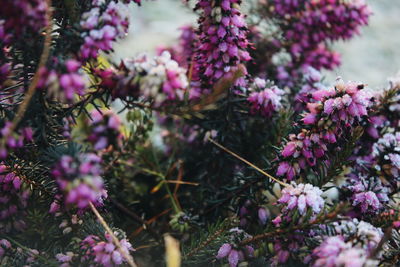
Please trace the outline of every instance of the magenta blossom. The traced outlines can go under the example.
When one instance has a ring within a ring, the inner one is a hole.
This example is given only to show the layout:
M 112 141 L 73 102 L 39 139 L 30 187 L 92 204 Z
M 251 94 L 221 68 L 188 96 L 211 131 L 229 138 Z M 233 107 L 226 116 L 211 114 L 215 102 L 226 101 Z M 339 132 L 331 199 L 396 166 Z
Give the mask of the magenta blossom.
M 254 87 L 258 90 L 251 93 L 247 100 L 251 103 L 251 114 L 262 113 L 260 114 L 266 117 L 271 117 L 273 113 L 279 111 L 282 107 L 282 95 L 284 95 L 284 91 L 275 86 L 268 88 L 265 87 L 266 81 L 261 79 L 256 78 L 254 85 Z
M 69 207 L 71 206 L 78 209 L 79 212 L 82 212 L 89 207 L 89 202 L 96 206 L 103 206 L 103 201 L 107 196 L 106 190 L 104 188 L 103 180 L 100 176 L 102 172 L 100 164 L 101 160 L 96 154 L 81 154 L 77 159 L 67 155 L 64 155 L 52 170 L 52 175 L 56 180 L 60 190 L 64 196 L 65 205 Z
M 192 86 L 200 85 L 200 90 L 207 90 L 219 80 L 233 69 L 237 68 L 239 64 L 251 60 L 250 56 L 247 50 L 249 46 L 249 42 L 247 39 L 247 31 L 245 19 L 239 9 L 240 0 L 223 0 L 219 1 L 199 0 L 195 8 L 201 11 L 201 16 L 199 20 L 199 44 L 195 56 L 196 61 L 194 62 L 193 77 L 195 82 Z

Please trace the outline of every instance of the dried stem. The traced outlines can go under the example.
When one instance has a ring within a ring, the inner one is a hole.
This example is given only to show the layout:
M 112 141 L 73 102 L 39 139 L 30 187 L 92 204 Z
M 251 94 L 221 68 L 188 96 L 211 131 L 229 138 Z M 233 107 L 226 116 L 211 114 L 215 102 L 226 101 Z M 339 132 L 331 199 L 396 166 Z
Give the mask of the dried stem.
M 36 91 L 36 88 L 39 81 L 39 72 L 41 68 L 45 65 L 48 59 L 50 53 L 50 49 L 52 38 L 51 36 L 53 23 L 52 22 L 52 0 L 46 0 L 48 7 L 46 13 L 46 19 L 48 24 L 46 30 L 45 35 L 44 46 L 36 72 L 28 89 L 26 93 L 23 102 L 19 106 L 16 114 L 13 120 L 12 124 L 8 133 L 4 139 L 7 140 L 7 137 L 15 130 L 19 123 L 22 119 L 33 96 Z
M 381 239 L 377 246 L 376 247 L 371 253 L 369 257 L 370 258 L 375 258 L 376 256 L 383 247 L 384 244 L 391 238 L 392 234 L 393 227 L 391 226 L 387 228 L 384 235 Z
M 253 168 L 262 174 L 266 176 L 272 180 L 276 182 L 285 187 L 291 186 L 290 185 L 281 181 L 269 174 L 264 171 L 260 168 L 243 158 L 223 146 L 217 142 L 210 138 L 208 138 L 208 140 L 221 149 L 235 157 Z
M 133 267 L 137 267 L 137 266 L 133 259 L 131 255 L 124 250 L 123 250 L 119 240 L 115 235 L 104 219 L 100 214 L 93 204 L 90 201 L 89 204 L 93 212 L 96 216 L 100 222 L 112 238 L 114 243 L 117 247 L 119 251 L 127 261 L 130 266 Z
M 155 240 L 160 240 L 161 238 L 155 230 L 151 227 L 149 223 L 148 223 L 138 215 L 114 199 L 109 197 L 108 199 L 115 205 L 118 209 L 126 214 L 134 220 L 144 226 L 144 229 L 148 230 L 150 234 L 151 234 L 157 239 Z
M 346 204 L 342 204 L 337 206 L 335 210 L 331 212 L 324 216 L 322 216 L 305 224 L 297 225 L 283 229 L 277 229 L 277 230 L 261 234 L 255 236 L 244 240 L 239 244 L 242 245 L 246 245 L 261 240 L 271 238 L 271 237 L 283 234 L 292 233 L 297 230 L 300 230 L 308 228 L 314 225 L 322 223 L 326 223 L 326 222 L 334 219 L 337 218 L 338 213 L 340 212 L 345 205 Z

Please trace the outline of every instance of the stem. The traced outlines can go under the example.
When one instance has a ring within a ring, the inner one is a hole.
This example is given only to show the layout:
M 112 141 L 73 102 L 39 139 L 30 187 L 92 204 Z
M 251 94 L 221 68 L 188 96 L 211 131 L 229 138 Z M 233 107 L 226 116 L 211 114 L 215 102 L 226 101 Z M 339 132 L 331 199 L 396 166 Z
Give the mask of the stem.
M 137 267 L 136 263 L 134 261 L 132 256 L 124 250 L 123 250 L 119 240 L 114 234 L 113 232 L 104 219 L 100 214 L 93 204 L 90 201 L 89 204 L 93 212 L 96 216 L 100 222 L 112 238 L 114 243 L 117 247 L 119 251 L 127 261 L 130 266 L 133 267 Z
M 176 213 L 182 212 L 181 211 L 181 210 L 176 202 L 173 194 L 169 187 L 168 183 L 165 176 L 162 176 L 161 178 L 163 181 L 163 183 L 168 195 L 171 200 L 172 205 L 175 212 Z
M 325 216 L 322 216 L 318 218 L 307 223 L 301 225 L 297 225 L 289 228 L 283 229 L 278 229 L 274 231 L 269 232 L 257 235 L 251 238 L 246 239 L 241 242 L 240 245 L 246 245 L 260 240 L 267 239 L 274 236 L 282 234 L 291 233 L 292 233 L 296 230 L 300 230 L 305 229 L 311 227 L 316 224 L 325 223 L 336 218 L 338 214 L 345 205 L 346 204 L 342 204 L 337 206 L 335 210 L 329 213 Z
M 13 243 L 17 246 L 30 253 L 31 253 L 31 249 L 23 245 L 17 241 L 7 236 L 6 239 L 11 241 L 11 243 Z M 51 263 L 48 259 L 44 257 L 39 254 L 38 254 L 34 256 L 38 258 L 39 258 L 44 261 L 48 264 L 50 263 L 51 266 L 58 266 L 57 264 L 53 263 Z
M 221 149 L 240 160 L 253 168 L 262 174 L 266 176 L 272 180 L 276 182 L 285 187 L 291 186 L 290 185 L 281 181 L 269 174 L 264 171 L 255 165 L 226 148 L 220 144 L 209 137 L 208 140 Z
M 382 248 L 385 243 L 391 238 L 393 227 L 391 226 L 387 228 L 384 235 L 381 239 L 377 246 L 376 247 L 371 253 L 369 257 L 370 258 L 372 259 L 376 257 L 376 256 Z
M 143 228 L 147 230 L 156 238 L 156 240 L 162 239 L 160 237 L 154 229 L 143 219 L 138 215 L 120 203 L 116 200 L 110 197 L 107 198 L 120 210 L 136 221 L 146 227 Z
M 48 23 L 45 34 L 44 46 L 37 69 L 23 101 L 18 108 L 17 113 L 12 122 L 12 124 L 8 133 L 4 139 L 6 140 L 15 129 L 23 117 L 32 98 L 36 91 L 37 84 L 39 81 L 39 72 L 41 68 L 45 65 L 48 59 L 50 52 L 50 48 L 52 39 L 51 35 L 52 29 L 52 0 L 46 0 L 48 7 L 46 13 L 46 19 Z

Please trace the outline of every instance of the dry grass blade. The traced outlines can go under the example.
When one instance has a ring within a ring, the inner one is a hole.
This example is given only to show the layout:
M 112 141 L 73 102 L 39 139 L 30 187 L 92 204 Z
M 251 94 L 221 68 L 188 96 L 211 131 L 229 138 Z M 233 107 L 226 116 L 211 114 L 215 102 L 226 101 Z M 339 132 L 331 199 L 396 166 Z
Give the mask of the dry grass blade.
M 53 24 L 52 21 L 52 7 L 51 9 L 52 1 L 50 0 L 46 0 L 48 6 L 46 14 L 46 19 L 48 23 L 45 34 L 44 46 L 36 72 L 28 89 L 23 101 L 19 106 L 9 131 L 8 135 L 12 134 L 23 117 L 32 98 L 36 90 L 37 85 L 39 81 L 39 72 L 41 68 L 45 65 L 48 59 L 50 53 L 50 49 L 52 38 L 51 36 Z M 7 140 L 7 136 L 5 136 L 4 140 Z
M 217 142 L 210 138 L 208 138 L 208 140 L 221 149 L 240 160 L 253 168 L 262 174 L 266 176 L 272 180 L 276 182 L 285 187 L 291 186 L 290 185 L 281 181 L 264 171 L 260 168 L 233 152 L 223 146 Z
M 106 230 L 110 235 L 111 236 L 114 243 L 117 247 L 122 256 L 127 260 L 128 264 L 132 267 L 137 267 L 131 255 L 124 250 L 121 245 L 119 240 L 115 235 L 111 229 L 108 225 L 95 207 L 90 201 L 89 204 L 93 212 L 99 220 L 100 222 Z

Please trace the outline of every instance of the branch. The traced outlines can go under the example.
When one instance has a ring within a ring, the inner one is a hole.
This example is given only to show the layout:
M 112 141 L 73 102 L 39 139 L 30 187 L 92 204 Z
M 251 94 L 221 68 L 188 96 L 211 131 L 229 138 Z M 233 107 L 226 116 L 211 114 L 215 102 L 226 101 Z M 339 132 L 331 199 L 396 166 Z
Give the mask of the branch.
M 39 72 L 41 68 L 45 65 L 48 59 L 50 52 L 50 48 L 52 39 L 52 35 L 51 37 L 53 23 L 52 22 L 52 0 L 46 0 L 48 7 L 46 13 L 46 19 L 48 24 L 46 30 L 45 35 L 44 46 L 36 72 L 30 85 L 23 101 L 18 108 L 17 113 L 12 122 L 12 124 L 8 133 L 4 139 L 6 140 L 12 133 L 16 128 L 19 123 L 22 119 L 33 96 L 36 91 L 36 88 L 39 81 Z
M 266 176 L 272 180 L 276 182 L 285 187 L 291 186 L 290 185 L 281 181 L 269 174 L 264 171 L 255 165 L 226 148 L 209 137 L 208 140 L 221 149 L 233 156 L 252 167 L 253 168 L 262 174 Z
M 130 266 L 133 267 L 137 267 L 137 266 L 133 259 L 131 255 L 124 250 L 123 250 L 119 240 L 115 235 L 98 211 L 95 207 L 90 201 L 89 204 L 93 212 L 96 216 L 100 222 L 112 238 L 114 243 L 117 247 L 119 251 L 127 261 Z
M 260 240 L 267 239 L 274 236 L 289 233 L 291 233 L 297 230 L 300 230 L 312 227 L 314 225 L 322 223 L 326 223 L 328 221 L 336 218 L 338 214 L 345 205 L 346 204 L 341 204 L 336 207 L 335 210 L 329 213 L 325 216 L 322 216 L 305 224 L 299 225 L 284 229 L 278 229 L 274 231 L 261 234 L 255 236 L 244 240 L 239 244 L 242 245 L 246 245 Z

